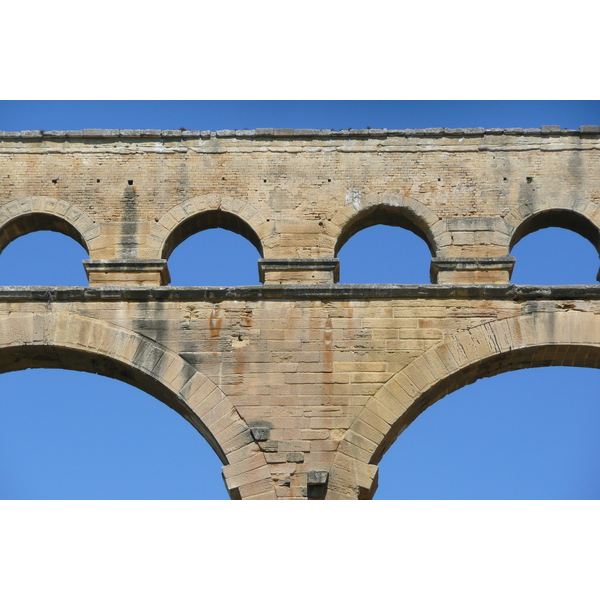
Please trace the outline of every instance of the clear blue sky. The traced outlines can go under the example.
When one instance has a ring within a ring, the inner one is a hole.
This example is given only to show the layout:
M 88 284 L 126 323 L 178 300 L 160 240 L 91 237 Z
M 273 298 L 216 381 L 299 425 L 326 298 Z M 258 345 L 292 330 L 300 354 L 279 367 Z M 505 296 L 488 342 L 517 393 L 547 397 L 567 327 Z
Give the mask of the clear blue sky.
M 600 498 L 600 372 L 591 369 L 543 368 L 509 373 L 481 381 L 447 396 L 420 416 L 400 437 L 380 463 L 379 499 L 474 498 Z M 200 435 L 183 419 L 155 399 L 124 383 L 89 374 L 54 370 L 32 370 L 0 375 L 0 498 L 166 498 L 226 498 L 218 459 Z M 4 102 L 0 102 L 0 130 L 111 128 L 212 130 L 275 127 L 340 129 L 454 127 L 538 127 L 552 124 L 575 129 L 584 124 L 600 124 L 600 102 L 411 102 L 316 101 L 312 102 Z M 405 230 L 380 226 L 356 234 L 340 252 L 342 283 L 427 283 L 430 256 L 423 242 Z M 214 230 L 195 235 L 175 250 L 169 262 L 173 285 L 235 285 L 258 284 L 255 249 L 246 240 L 229 232 Z M 517 260 L 512 282 L 545 284 L 596 283 L 599 255 L 587 240 L 563 229 L 547 229 L 524 238 L 512 251 Z M 81 262 L 87 256 L 79 245 L 58 233 L 39 232 L 14 240 L 0 256 L 0 285 L 87 285 Z M 216 247 L 221 249 L 207 266 L 193 258 Z M 381 256 L 410 256 L 410 261 L 381 261 Z

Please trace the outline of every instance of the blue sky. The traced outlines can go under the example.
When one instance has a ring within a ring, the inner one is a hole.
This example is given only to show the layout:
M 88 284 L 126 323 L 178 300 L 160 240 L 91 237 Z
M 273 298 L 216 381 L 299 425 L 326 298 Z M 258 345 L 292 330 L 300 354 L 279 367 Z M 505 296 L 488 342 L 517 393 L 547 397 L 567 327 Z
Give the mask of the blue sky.
M 600 498 L 600 372 L 591 369 L 545 368 L 508 373 L 478 382 L 447 396 L 420 416 L 400 437 L 380 463 L 379 499 Z M 226 498 L 218 459 L 200 435 L 183 419 L 155 399 L 123 383 L 84 373 L 40 369 L 0 375 L 0 498 L 122 498 L 143 499 Z M 109 128 L 213 130 L 276 127 L 340 129 L 454 127 L 536 127 L 554 125 L 577 129 L 580 125 L 600 123 L 600 102 L 543 101 L 485 102 L 404 101 L 222 102 L 62 102 L 0 101 L 0 130 Z M 422 241 L 405 230 L 381 226 L 357 233 L 341 250 L 341 283 L 428 283 L 430 255 Z M 198 234 L 177 247 L 169 261 L 173 285 L 258 285 L 255 248 L 242 237 L 216 229 Z M 517 260 L 513 283 L 559 284 L 597 283 L 598 254 L 588 241 L 563 229 L 546 229 L 525 237 L 512 250 Z M 81 262 L 87 255 L 71 238 L 41 231 L 13 241 L 0 256 L 0 285 L 87 285 Z M 215 247 L 223 249 L 209 267 L 193 259 Z M 410 256 L 410 260 L 382 261 L 380 256 Z

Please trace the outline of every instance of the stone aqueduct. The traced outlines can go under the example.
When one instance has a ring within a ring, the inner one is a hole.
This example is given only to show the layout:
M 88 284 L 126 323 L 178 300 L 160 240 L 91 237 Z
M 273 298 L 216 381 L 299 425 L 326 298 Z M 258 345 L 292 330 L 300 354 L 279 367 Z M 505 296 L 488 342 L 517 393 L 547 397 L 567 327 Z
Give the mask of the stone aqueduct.
M 0 133 L 0 249 L 28 232 L 47 228 L 71 236 L 87 250 L 88 287 L 0 287 L 0 372 L 36 367 L 56 367 L 100 373 L 131 383 L 169 405 L 197 428 L 223 461 L 223 477 L 232 499 L 369 499 L 377 488 L 377 463 L 390 444 L 424 409 L 450 392 L 481 377 L 515 369 L 547 365 L 600 366 L 600 286 L 517 286 L 510 284 L 512 246 L 525 235 L 548 226 L 566 227 L 580 234 L 600 250 L 600 126 L 583 126 L 577 131 L 550 126 L 539 129 L 391 130 L 328 131 L 272 129 L 216 132 L 98 130 Z M 431 285 L 338 285 L 338 250 L 357 231 L 380 222 L 409 229 L 426 241 L 431 253 Z M 168 259 L 173 249 L 191 234 L 218 226 L 244 235 L 259 251 L 260 286 L 222 288 L 169 286 Z

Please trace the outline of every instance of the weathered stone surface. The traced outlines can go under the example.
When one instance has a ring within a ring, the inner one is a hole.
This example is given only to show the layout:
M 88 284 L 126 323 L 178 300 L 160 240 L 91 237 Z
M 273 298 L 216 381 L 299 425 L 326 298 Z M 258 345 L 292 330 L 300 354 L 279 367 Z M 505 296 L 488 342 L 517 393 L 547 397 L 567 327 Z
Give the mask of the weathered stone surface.
M 512 245 L 533 230 L 555 224 L 572 228 L 600 249 L 600 126 L 582 126 L 578 132 L 547 126 L 540 129 L 318 130 L 265 129 L 234 131 L 85 130 L 78 132 L 0 132 L 0 250 L 20 235 L 44 228 L 70 235 L 86 249 L 89 287 L 0 287 L 0 372 L 36 366 L 70 367 L 118 377 L 156 396 L 195 425 L 224 463 L 223 477 L 232 498 L 271 499 L 351 499 L 372 497 L 377 485 L 377 462 L 395 439 L 427 406 L 474 379 L 517 368 L 549 364 L 600 367 L 600 286 L 511 286 Z M 425 239 L 432 254 L 432 285 L 337 285 L 338 251 L 355 232 L 379 222 L 408 228 Z M 233 288 L 168 287 L 168 258 L 175 247 L 194 232 L 220 226 L 244 235 L 259 250 L 262 285 Z

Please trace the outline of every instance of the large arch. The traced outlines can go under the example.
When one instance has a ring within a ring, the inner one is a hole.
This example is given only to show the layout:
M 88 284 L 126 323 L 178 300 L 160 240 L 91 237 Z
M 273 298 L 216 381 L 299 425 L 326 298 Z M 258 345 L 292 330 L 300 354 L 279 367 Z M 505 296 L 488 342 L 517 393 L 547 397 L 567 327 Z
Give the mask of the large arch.
M 67 235 L 76 241 L 87 251 L 90 256 L 98 244 L 100 233 L 98 225 L 81 209 L 64 200 L 41 196 L 33 196 L 10 202 L 3 206 L 0 212 L 0 252 L 4 249 L 9 243 L 21 236 L 35 231 L 46 230 L 58 232 Z
M 377 486 L 377 463 L 401 432 L 428 407 L 448 394 L 480 378 L 518 369 L 545 366 L 572 366 L 600 368 L 600 314 L 574 310 L 575 304 L 564 303 L 554 311 L 542 311 L 483 324 L 453 334 L 418 357 L 395 375 L 372 396 L 350 426 L 341 443 L 331 472 L 330 487 L 332 498 L 372 498 Z
M 230 494 L 233 498 L 276 497 L 272 489 L 270 471 L 262 453 L 254 441 L 250 430 L 233 405 L 218 386 L 175 353 L 156 342 L 138 334 L 94 319 L 58 309 L 50 304 L 45 313 L 16 313 L 0 318 L 0 373 L 31 368 L 59 368 L 97 373 L 129 383 L 150 394 L 176 411 L 192 424 L 205 438 L 224 464 L 223 473 Z

